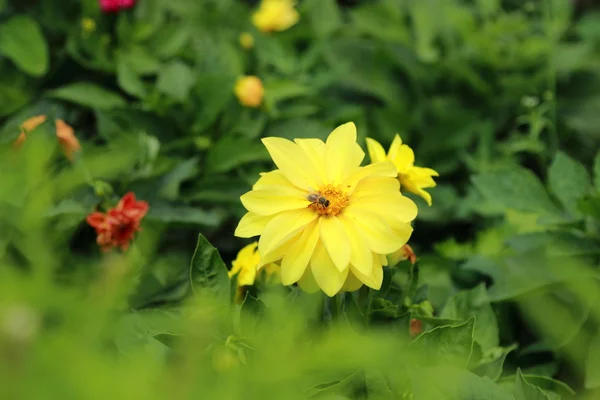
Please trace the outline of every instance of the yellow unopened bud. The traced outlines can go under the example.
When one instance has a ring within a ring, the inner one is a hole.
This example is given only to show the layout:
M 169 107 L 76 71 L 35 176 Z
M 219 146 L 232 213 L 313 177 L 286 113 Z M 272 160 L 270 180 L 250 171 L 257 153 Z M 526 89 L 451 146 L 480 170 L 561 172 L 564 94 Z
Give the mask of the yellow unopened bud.
M 244 49 L 248 50 L 253 48 L 254 46 L 254 40 L 253 36 L 249 33 L 248 32 L 245 32 L 241 33 L 239 38 L 240 44 Z
M 283 31 L 288 29 L 297 23 L 299 19 L 299 13 L 294 7 L 296 2 L 292 0 L 262 0 L 262 1 L 258 9 L 252 16 L 252 21 L 258 30 L 264 32 Z
M 81 19 L 81 25 L 84 32 L 88 34 L 96 30 L 96 22 L 92 19 L 88 17 Z
M 261 80 L 255 76 L 245 76 L 238 79 L 234 88 L 234 92 L 241 104 L 247 107 L 257 108 L 261 105 L 264 94 L 264 88 Z

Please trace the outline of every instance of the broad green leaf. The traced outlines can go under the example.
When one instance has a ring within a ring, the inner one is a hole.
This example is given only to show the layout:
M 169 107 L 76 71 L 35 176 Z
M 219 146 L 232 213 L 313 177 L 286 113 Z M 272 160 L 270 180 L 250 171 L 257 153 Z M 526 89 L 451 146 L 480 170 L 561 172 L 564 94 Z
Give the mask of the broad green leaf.
M 490 349 L 484 353 L 478 365 L 473 368 L 473 372 L 480 376 L 486 376 L 495 381 L 501 376 L 505 360 L 508 354 L 517 348 L 516 344 L 505 348 L 499 347 Z
M 514 400 L 513 396 L 495 384 L 493 381 L 486 377 L 480 377 L 472 373 L 465 370 L 446 367 L 435 367 L 424 368 L 416 366 L 411 366 L 409 370 L 410 371 L 411 383 L 415 400 L 425 399 L 456 400 Z
M 250 162 L 263 161 L 269 161 L 270 157 L 263 144 L 259 141 L 250 140 L 225 136 L 216 143 L 209 151 L 206 161 L 206 167 L 208 172 L 226 172 Z
M 117 64 L 117 81 L 120 87 L 126 92 L 130 94 L 139 98 L 145 97 L 147 91 L 142 81 L 139 77 L 127 63 L 120 58 Z
M 585 382 L 585 387 L 588 389 L 596 389 L 600 388 L 600 333 L 596 333 L 591 342 L 590 347 L 588 351 L 588 356 L 586 361 Z
M 474 318 L 470 318 L 467 322 L 459 325 L 439 326 L 418 336 L 416 340 L 411 344 L 410 348 L 414 355 L 416 362 L 431 364 L 445 364 L 462 367 L 466 367 L 473 351 L 473 342 Z
M 547 394 L 538 387 L 531 384 L 526 381 L 522 374 L 520 369 L 518 369 L 514 388 L 514 392 L 515 400 L 550 400 Z
M 488 300 L 485 285 L 482 283 L 473 289 L 462 291 L 449 299 L 439 317 L 457 320 L 467 320 L 472 317 L 475 317 L 475 323 L 473 337 L 475 341 L 479 343 L 483 351 L 499 346 L 499 333 L 497 320 Z
M 536 176 L 529 170 L 522 168 L 513 168 L 505 170 L 485 173 L 478 175 L 473 178 L 473 182 L 476 187 L 488 201 L 498 203 L 505 207 L 527 212 L 535 212 L 538 214 L 543 214 L 560 215 L 560 211 L 550 199 L 544 187 Z
M 521 253 L 504 257 L 488 258 L 477 256 L 470 258 L 461 268 L 478 271 L 491 277 L 494 284 L 488 289 L 488 296 L 492 302 L 511 299 L 549 285 L 576 279 L 594 276 L 593 272 L 587 270 L 580 260 L 570 256 L 552 254 L 548 249 L 536 247 Z M 570 265 L 569 270 L 565 269 L 564 265 Z
M 161 178 L 160 183 L 160 188 L 159 193 L 164 199 L 175 200 L 180 196 L 180 187 L 183 182 L 192 178 L 197 175 L 199 171 L 198 165 L 199 159 L 194 157 L 182 162 Z
M 327 37 L 341 27 L 342 23 L 339 7 L 336 0 L 309 0 L 303 2 L 302 5 L 308 12 L 309 20 L 316 37 Z
M 15 112 L 25 105 L 26 105 L 32 95 L 29 91 L 21 87 L 12 85 L 8 82 L 4 83 L 0 82 L 0 116 L 4 117 Z M 13 139 L 18 135 L 18 131 L 12 131 L 16 133 Z
M 600 150 L 596 155 L 594 162 L 594 184 L 597 191 L 600 192 Z
M 188 97 L 190 92 L 196 81 L 196 75 L 192 69 L 184 63 L 179 61 L 174 61 L 162 68 L 159 72 L 157 83 L 157 90 L 162 93 L 180 102 L 184 102 Z
M 395 398 L 383 374 L 379 372 L 371 371 L 365 371 L 365 390 L 368 398 L 375 399 L 388 400 L 392 400 Z
M 146 217 L 149 220 L 157 221 L 165 223 L 175 223 L 189 225 L 209 227 L 215 227 L 221 224 L 223 220 L 223 216 L 222 212 L 212 211 L 206 211 L 199 208 L 175 203 L 162 202 L 158 201 L 153 201 Z
M 588 194 L 591 189 L 591 180 L 589 175 L 584 166 L 579 162 L 571 158 L 563 152 L 558 152 L 549 169 L 549 182 L 550 188 L 555 196 L 559 199 L 565 208 L 572 214 L 577 214 L 577 202 L 582 198 Z
M 228 276 L 228 271 L 217 249 L 211 245 L 203 235 L 199 234 L 196 248 L 191 262 L 190 273 L 191 286 L 194 293 L 200 295 L 207 295 L 212 298 L 216 298 L 224 304 L 228 304 L 230 300 L 230 280 Z
M 50 91 L 46 94 L 51 97 L 75 103 L 83 106 L 101 110 L 108 110 L 125 107 L 127 103 L 121 96 L 116 93 L 95 84 L 87 82 L 80 82 L 71 84 Z
M 3 21 L 0 25 L 0 54 L 8 58 L 16 64 L 20 69 L 29 74 L 35 76 L 42 76 L 47 72 L 49 65 L 49 56 L 48 45 L 40 27 L 35 20 L 27 16 L 15 16 L 6 21 Z

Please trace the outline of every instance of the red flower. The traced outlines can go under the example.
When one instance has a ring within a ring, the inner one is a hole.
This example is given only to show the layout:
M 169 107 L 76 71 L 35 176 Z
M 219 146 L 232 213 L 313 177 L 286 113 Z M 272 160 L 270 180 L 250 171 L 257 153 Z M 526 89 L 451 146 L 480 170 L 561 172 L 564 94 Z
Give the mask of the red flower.
M 136 201 L 135 196 L 131 191 L 124 196 L 114 208 L 109 209 L 106 213 L 94 212 L 89 215 L 86 220 L 88 224 L 94 228 L 97 234 L 97 242 L 103 251 L 107 251 L 114 247 L 120 247 L 123 251 L 127 249 L 135 233 L 140 230 L 140 222 L 147 212 L 149 207 L 147 202 L 143 201 Z
M 117 12 L 124 9 L 132 8 L 135 4 L 137 0 L 99 0 L 100 6 L 103 12 Z

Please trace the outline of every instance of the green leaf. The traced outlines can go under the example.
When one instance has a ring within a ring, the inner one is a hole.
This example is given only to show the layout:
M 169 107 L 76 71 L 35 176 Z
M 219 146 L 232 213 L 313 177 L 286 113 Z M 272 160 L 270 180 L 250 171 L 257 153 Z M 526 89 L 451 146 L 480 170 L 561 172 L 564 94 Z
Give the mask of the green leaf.
M 29 74 L 35 76 L 42 76 L 48 71 L 49 63 L 49 55 L 48 46 L 40 27 L 36 21 L 27 16 L 15 16 L 7 21 L 3 21 L 0 25 L 0 53 L 8 58 L 16 64 L 20 69 Z
M 162 93 L 180 102 L 184 102 L 188 97 L 190 92 L 196 81 L 196 76 L 192 69 L 181 61 L 174 61 L 160 69 L 157 82 L 157 90 Z
M 50 97 L 72 102 L 90 108 L 102 110 L 108 110 L 125 107 L 127 103 L 120 95 L 95 84 L 87 82 L 79 82 L 71 84 L 50 91 L 46 94 Z
M 442 312 L 439 317 L 457 320 L 467 320 L 472 317 L 475 317 L 475 323 L 473 337 L 476 342 L 481 346 L 483 351 L 499 346 L 499 333 L 498 324 L 494 313 L 489 303 L 484 282 L 473 289 L 462 291 L 449 299 Z
M 473 368 L 473 372 L 480 376 L 486 376 L 495 381 L 501 376 L 505 360 L 508 354 L 517 348 L 517 344 L 505 348 L 499 347 L 490 349 L 484 353 L 478 365 Z
M 199 234 L 196 248 L 191 262 L 190 271 L 190 277 L 192 290 L 196 294 L 205 294 L 212 298 L 216 298 L 223 303 L 229 304 L 231 290 L 227 267 L 225 265 L 217 249 L 211 245 L 203 235 Z
M 142 81 L 139 77 L 127 63 L 120 58 L 117 64 L 117 81 L 120 87 L 126 92 L 134 96 L 141 98 L 145 97 L 147 92 L 145 87 Z
M 531 171 L 520 167 L 499 171 L 490 172 L 478 175 L 473 178 L 473 182 L 475 186 L 488 201 L 498 203 L 507 208 L 512 208 L 517 210 L 542 214 L 561 215 L 560 211 L 550 199 L 544 187 L 539 180 Z
M 514 400 L 513 396 L 504 390 L 487 377 L 480 377 L 466 370 L 444 367 L 423 368 L 416 366 L 411 366 L 409 370 L 414 399 L 470 400 Z
M 164 199 L 175 200 L 180 197 L 180 187 L 183 182 L 192 178 L 197 175 L 199 171 L 198 164 L 199 160 L 196 156 L 180 163 L 168 173 L 163 176 L 160 181 L 160 186 L 159 193 Z
M 600 192 L 600 150 L 596 155 L 594 163 L 594 185 L 597 191 Z
M 591 180 L 589 175 L 584 166 L 579 162 L 571 158 L 562 152 L 558 152 L 549 169 L 549 182 L 550 188 L 555 196 L 559 199 L 565 208 L 572 214 L 577 214 L 577 202 L 582 198 L 588 194 L 591 189 Z
M 588 351 L 588 356 L 586 361 L 585 382 L 585 387 L 588 389 L 596 389 L 600 388 L 600 332 L 597 332 L 590 343 L 590 347 Z
M 538 387 L 531 384 L 526 381 L 522 374 L 520 369 L 518 369 L 514 388 L 514 392 L 515 400 L 550 400 L 547 394 Z
M 429 364 L 434 363 L 440 363 L 463 367 L 467 366 L 473 350 L 473 342 L 474 318 L 472 318 L 460 325 L 440 326 L 426 332 L 422 334 L 411 344 L 410 348 L 415 357 L 415 362 L 425 363 Z
M 190 225 L 198 225 L 208 227 L 215 227 L 220 225 L 223 221 L 223 213 L 214 211 L 205 211 L 197 207 L 192 207 L 185 205 L 174 203 L 153 201 L 146 217 L 149 220 L 157 221 L 165 223 L 176 223 Z
M 365 379 L 365 390 L 368 398 L 372 399 L 391 400 L 395 398 L 385 378 L 382 373 L 374 371 L 366 371 L 364 379 Z
M 342 26 L 342 22 L 339 7 L 335 0 L 307 0 L 302 3 L 302 5 L 308 12 L 308 18 L 317 38 L 325 37 L 330 35 Z
M 225 136 L 216 143 L 210 150 L 207 157 L 206 164 L 207 172 L 215 173 L 216 172 L 227 172 L 242 165 L 252 162 L 259 161 L 269 161 L 270 157 L 263 144 L 259 141 L 250 140 L 228 136 Z

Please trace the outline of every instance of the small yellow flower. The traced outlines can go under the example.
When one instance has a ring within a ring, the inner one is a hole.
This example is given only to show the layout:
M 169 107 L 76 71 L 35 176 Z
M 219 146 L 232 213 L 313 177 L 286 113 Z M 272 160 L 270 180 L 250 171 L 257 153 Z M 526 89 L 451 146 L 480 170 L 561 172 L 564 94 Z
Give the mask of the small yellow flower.
M 74 158 L 74 153 L 80 151 L 81 147 L 79 142 L 74 133 L 74 129 L 62 120 L 58 118 L 55 122 L 56 131 L 56 135 L 60 145 L 66 157 L 72 162 Z
M 299 14 L 295 7 L 295 1 L 291 0 L 262 0 L 262 1 L 258 9 L 252 16 L 252 21 L 256 28 L 262 32 L 285 31 L 297 23 L 299 19 Z
M 15 141 L 13 145 L 18 148 L 26 139 L 28 133 L 36 129 L 40 125 L 44 123 L 48 118 L 44 115 L 39 115 L 30 118 L 23 122 L 20 127 L 21 128 L 21 132 L 19 136 Z
M 55 122 L 56 133 L 57 139 L 66 157 L 71 161 L 74 159 L 74 153 L 81 150 L 80 144 L 74 133 L 74 129 L 62 120 L 58 118 Z M 43 115 L 39 115 L 28 119 L 21 126 L 21 133 L 14 143 L 14 147 L 18 147 L 27 139 L 27 135 L 47 120 L 47 117 Z
M 414 202 L 400 193 L 396 170 L 390 162 L 383 162 L 360 167 L 365 154 L 356 141 L 356 127 L 352 122 L 335 128 L 325 143 L 319 139 L 297 139 L 293 142 L 279 137 L 270 137 L 261 139 L 279 169 L 263 174 L 250 191 L 242 196 L 241 200 L 248 212 L 241 220 L 235 232 L 237 237 L 251 237 L 260 235 L 258 249 L 261 259 L 257 267 L 271 263 L 279 263 L 281 268 L 281 280 L 284 285 L 299 284 L 302 289 L 311 292 L 321 289 L 330 297 L 341 291 L 355 291 L 364 284 L 375 289 L 382 287 L 383 266 L 388 264 L 386 256 L 400 249 L 408 240 L 412 232 L 411 222 L 417 216 L 417 208 Z
M 394 138 L 387 155 L 380 143 L 370 138 L 366 139 L 369 155 L 372 163 L 381 162 L 387 160 L 393 163 L 396 168 L 401 185 L 401 190 L 404 189 L 420 196 L 431 206 L 432 202 L 431 195 L 423 189 L 428 188 L 435 187 L 436 184 L 432 177 L 436 177 L 440 175 L 433 169 L 413 166 L 415 158 L 413 150 L 407 145 L 402 143 L 401 137 L 397 134 Z
M 238 290 L 236 296 L 236 301 L 238 302 L 243 299 L 243 286 L 253 286 L 257 278 L 258 268 L 260 262 L 260 256 L 257 250 L 258 242 L 254 242 L 242 248 L 238 253 L 237 257 L 232 263 L 232 269 L 228 272 L 230 279 L 237 275 L 237 284 Z M 269 263 L 262 268 L 267 282 L 276 282 L 279 278 L 279 268 L 276 264 Z
M 247 107 L 256 108 L 261 105 L 264 94 L 264 89 L 261 79 L 255 76 L 246 76 L 238 78 L 234 90 L 234 92 L 241 104 Z
M 253 48 L 254 44 L 254 40 L 253 36 L 249 33 L 248 32 L 245 32 L 241 33 L 239 38 L 240 44 L 244 49 L 248 50 Z
M 84 32 L 84 33 L 88 34 L 94 32 L 96 29 L 96 23 L 92 18 L 86 17 L 81 20 L 81 25 Z

